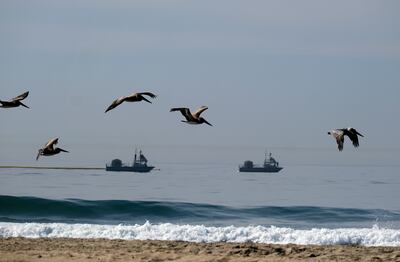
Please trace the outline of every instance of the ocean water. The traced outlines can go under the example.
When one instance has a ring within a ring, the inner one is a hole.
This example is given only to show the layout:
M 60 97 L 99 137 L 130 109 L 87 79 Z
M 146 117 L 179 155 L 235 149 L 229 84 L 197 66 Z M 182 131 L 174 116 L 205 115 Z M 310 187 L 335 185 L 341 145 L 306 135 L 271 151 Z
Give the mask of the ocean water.
M 181 240 L 199 242 L 242 242 L 314 244 L 358 244 L 372 246 L 400 246 L 400 179 L 398 166 L 344 166 L 340 167 L 320 166 L 287 166 L 278 174 L 264 174 L 238 173 L 236 166 L 225 164 L 185 164 L 157 163 L 160 170 L 145 174 L 118 172 L 108 172 L 100 170 L 46 170 L 24 169 L 0 169 L 0 236 L 95 238 Z

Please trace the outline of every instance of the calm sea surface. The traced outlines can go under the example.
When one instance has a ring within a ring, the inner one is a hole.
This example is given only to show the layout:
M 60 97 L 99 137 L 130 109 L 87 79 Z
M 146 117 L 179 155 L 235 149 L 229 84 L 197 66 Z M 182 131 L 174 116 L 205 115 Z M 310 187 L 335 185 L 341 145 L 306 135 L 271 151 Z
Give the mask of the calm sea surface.
M 160 170 L 145 174 L 122 172 L 108 172 L 100 170 L 87 171 L 83 170 L 45 170 L 23 169 L 0 169 L 0 195 L 23 196 L 29 196 L 53 199 L 60 199 L 71 198 L 93 200 L 108 200 L 112 199 L 123 200 L 143 201 L 148 200 L 214 204 L 237 207 L 276 206 L 312 206 L 400 210 L 400 167 L 340 167 L 294 166 L 286 167 L 278 174 L 258 173 L 239 173 L 236 166 L 197 164 L 161 164 L 155 164 Z

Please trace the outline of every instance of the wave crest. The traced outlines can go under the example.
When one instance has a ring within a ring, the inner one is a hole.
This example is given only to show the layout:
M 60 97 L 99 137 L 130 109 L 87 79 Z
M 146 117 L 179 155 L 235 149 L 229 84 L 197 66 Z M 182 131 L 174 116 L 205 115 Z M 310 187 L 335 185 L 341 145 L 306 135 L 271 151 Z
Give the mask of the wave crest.
M 340 228 L 336 229 L 316 228 L 306 230 L 283 227 L 248 226 L 244 227 L 229 226 L 225 227 L 210 227 L 202 225 L 178 225 L 169 223 L 157 224 L 146 223 L 133 225 L 106 225 L 84 224 L 44 223 L 14 223 L 0 222 L 0 237 L 21 237 L 36 238 L 41 237 L 84 238 L 99 238 L 133 240 L 177 240 L 193 242 L 236 242 L 241 243 L 246 242 L 280 244 L 323 245 L 342 245 L 353 244 L 369 246 L 400 246 L 400 230 L 379 228 L 377 225 L 371 228 Z
M 377 222 L 391 225 L 396 227 L 400 220 L 400 214 L 393 211 L 374 209 L 337 208 L 323 207 L 301 206 L 284 207 L 274 206 L 251 207 L 239 208 L 216 205 L 191 203 L 156 201 L 97 200 L 93 201 L 76 199 L 62 200 L 57 200 L 28 197 L 0 196 L 0 221 L 7 222 L 51 222 L 116 224 L 121 223 L 143 223 L 148 220 L 157 223 L 169 223 L 183 224 L 181 223 L 216 225 L 247 225 L 251 224 L 264 225 L 289 226 L 296 225 L 302 227 L 327 227 L 328 225 L 336 227 L 347 223 L 346 227 L 352 226 L 357 227 L 368 227 Z

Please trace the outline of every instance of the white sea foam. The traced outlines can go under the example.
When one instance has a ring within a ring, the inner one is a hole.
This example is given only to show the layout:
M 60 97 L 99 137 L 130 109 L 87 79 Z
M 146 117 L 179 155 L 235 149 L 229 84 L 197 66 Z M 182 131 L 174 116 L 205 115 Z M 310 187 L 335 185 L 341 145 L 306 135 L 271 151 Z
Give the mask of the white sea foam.
M 84 224 L 44 223 L 12 223 L 0 222 L 0 237 L 25 237 L 29 238 L 48 237 L 83 238 L 100 238 L 134 240 L 180 240 L 194 242 L 244 242 L 265 243 L 286 244 L 290 243 L 297 244 L 331 245 L 338 244 L 356 244 L 368 246 L 400 246 L 400 230 L 396 229 L 384 229 L 377 226 L 370 228 L 340 228 L 336 229 L 318 228 L 304 230 L 281 227 L 250 226 L 242 227 L 231 226 L 223 227 L 215 227 L 200 225 L 179 225 L 167 223 L 161 224 L 152 224 L 148 222 L 142 225 L 106 225 Z

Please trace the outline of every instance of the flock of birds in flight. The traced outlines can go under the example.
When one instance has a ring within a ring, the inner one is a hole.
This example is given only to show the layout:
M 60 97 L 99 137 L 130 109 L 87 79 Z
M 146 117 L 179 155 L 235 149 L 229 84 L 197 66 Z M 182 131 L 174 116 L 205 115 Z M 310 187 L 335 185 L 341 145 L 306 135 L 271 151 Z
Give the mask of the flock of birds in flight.
M 338 146 L 338 150 L 341 151 L 343 150 L 344 141 L 344 137 L 347 136 L 352 142 L 354 147 L 358 147 L 359 143 L 358 136 L 364 137 L 356 129 L 349 127 L 350 128 L 334 129 L 327 134 L 335 138 Z M 171 108 L 169 112 L 179 111 L 183 115 L 186 120 L 180 120 L 183 122 L 196 125 L 205 123 L 206 124 L 212 126 L 208 121 L 204 119 L 201 115 L 209 107 L 203 106 L 193 113 L 192 114 L 189 108 L 182 107 L 176 108 Z M 157 96 L 150 92 L 141 92 L 139 93 L 134 93 L 128 96 L 120 97 L 113 101 L 111 105 L 105 110 L 105 113 L 115 108 L 124 102 L 136 102 L 145 101 L 149 103 L 153 103 L 145 97 L 149 97 L 153 99 Z M 69 152 L 61 148 L 55 146 L 58 142 L 58 138 L 55 138 L 48 141 L 43 148 L 39 149 L 37 155 L 36 160 L 38 160 L 40 156 L 50 156 L 58 154 L 61 152 Z M 0 100 L 0 107 L 5 108 L 12 108 L 22 106 L 28 108 L 30 108 L 21 102 L 23 100 L 29 95 L 29 91 L 22 94 L 7 101 Z

